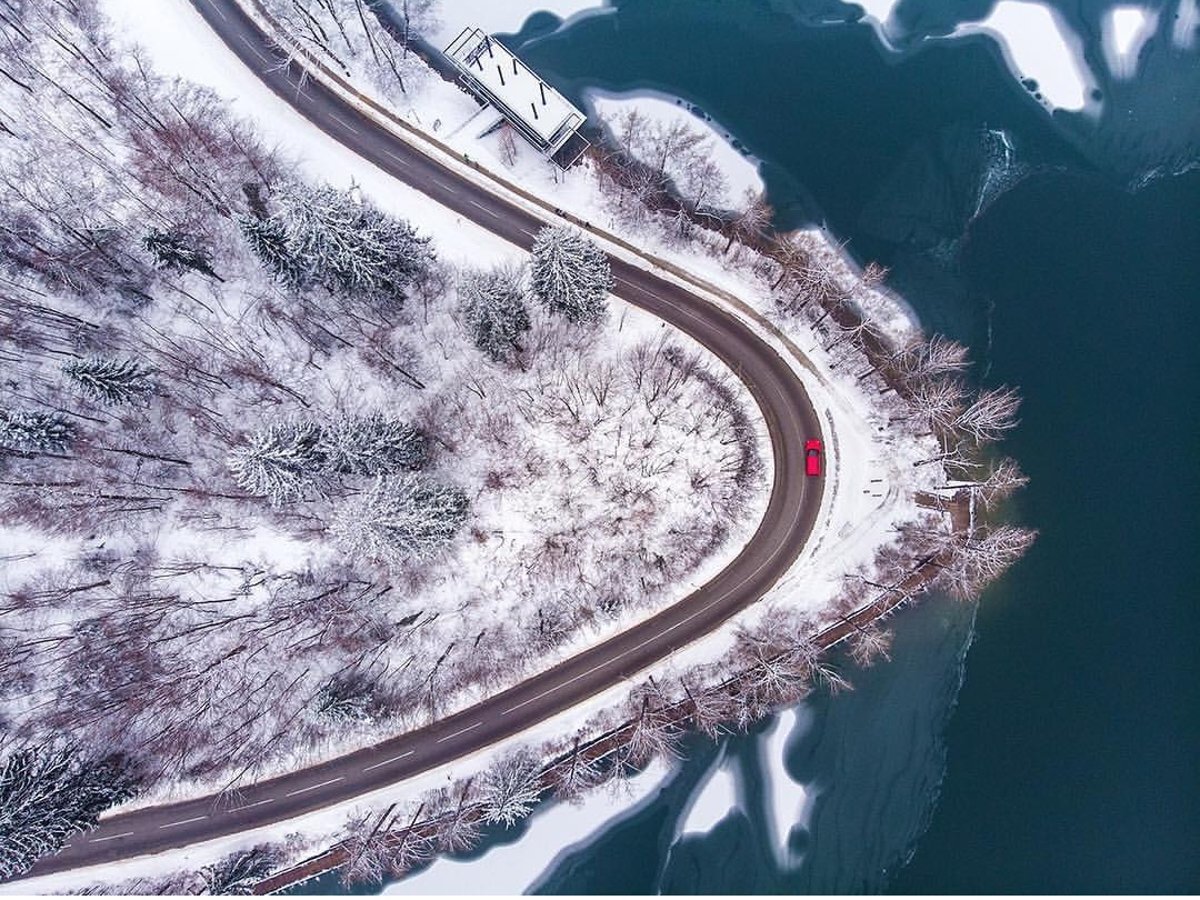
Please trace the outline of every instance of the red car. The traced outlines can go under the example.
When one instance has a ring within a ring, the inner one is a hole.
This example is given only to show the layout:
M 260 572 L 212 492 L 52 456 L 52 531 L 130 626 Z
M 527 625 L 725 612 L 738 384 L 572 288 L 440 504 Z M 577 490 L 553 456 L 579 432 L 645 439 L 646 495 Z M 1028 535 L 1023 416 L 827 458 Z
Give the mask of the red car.
M 820 440 L 807 440 L 805 443 L 805 459 L 806 475 L 811 477 L 820 476 L 822 468 L 822 444 Z

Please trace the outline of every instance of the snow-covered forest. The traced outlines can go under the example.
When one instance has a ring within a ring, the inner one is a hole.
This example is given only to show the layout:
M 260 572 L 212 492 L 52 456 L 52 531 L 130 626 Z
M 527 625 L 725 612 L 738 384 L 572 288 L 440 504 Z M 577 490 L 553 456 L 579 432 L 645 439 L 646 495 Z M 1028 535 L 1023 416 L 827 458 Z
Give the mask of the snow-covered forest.
M 566 227 L 544 232 L 531 260 L 500 269 L 453 270 L 420 226 L 379 209 L 359 193 L 297 180 L 288 161 L 202 89 L 160 79 L 143 60 L 113 52 L 93 4 L 8 4 L 0 21 L 6 47 L 0 98 L 0 741 L 0 796 L 38 836 L 27 840 L 14 820 L 0 820 L 0 874 L 18 871 L 114 801 L 183 784 L 212 789 L 248 781 L 297 756 L 317 756 L 415 725 L 508 683 L 662 603 L 750 517 L 765 488 L 756 436 L 736 383 L 690 343 L 607 301 L 608 267 L 588 239 Z M 42 815 L 62 792 L 75 793 L 79 811 L 67 829 Z M 29 791 L 33 772 L 59 779 L 54 792 Z

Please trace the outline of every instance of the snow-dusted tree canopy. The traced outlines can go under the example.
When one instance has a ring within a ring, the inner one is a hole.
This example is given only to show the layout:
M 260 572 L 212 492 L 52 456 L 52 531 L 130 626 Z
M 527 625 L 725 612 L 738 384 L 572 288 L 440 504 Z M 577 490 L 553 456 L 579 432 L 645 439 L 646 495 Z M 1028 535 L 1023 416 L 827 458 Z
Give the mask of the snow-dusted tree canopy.
M 152 389 L 151 370 L 138 361 L 127 359 L 111 359 L 94 356 L 84 359 L 71 361 L 63 365 L 63 371 L 85 394 L 104 403 L 114 405 L 126 403 L 143 396 Z
M 63 745 L 45 744 L 14 749 L 0 763 L 0 878 L 9 878 L 24 872 L 41 856 L 56 851 L 74 834 L 93 826 L 102 812 L 132 796 L 134 783 L 120 759 L 87 759 L 77 749 Z
M 196 237 L 177 230 L 166 231 L 153 227 L 143 240 L 144 245 L 150 252 L 160 268 L 179 273 L 189 270 L 196 271 L 214 278 L 219 278 L 213 269 L 211 253 L 201 245 L 200 240 Z
M 416 426 L 376 413 L 363 416 L 344 416 L 323 429 L 318 448 L 328 470 L 339 474 L 371 476 L 400 471 L 421 469 L 428 459 L 429 448 L 427 436 Z
M 0 409 L 0 450 L 35 453 L 43 452 L 60 453 L 66 449 L 74 437 L 76 427 L 61 414 L 52 412 Z
M 258 845 L 248 850 L 235 852 L 212 865 L 204 867 L 200 872 L 201 888 L 198 892 L 215 896 L 230 895 L 251 895 L 255 884 L 268 876 L 279 863 L 278 853 L 268 845 Z
M 418 235 L 412 226 L 379 210 L 370 202 L 352 192 L 338 190 L 328 186 L 312 187 L 295 182 L 283 185 L 272 198 L 278 209 L 266 219 L 243 215 L 240 221 L 248 242 L 270 272 L 295 292 L 318 284 L 340 295 L 386 305 L 399 305 L 405 300 L 409 287 L 426 272 L 434 259 L 428 238 Z
M 253 494 L 263 496 L 276 505 L 301 498 L 307 488 L 314 485 L 325 467 L 326 457 L 322 447 L 322 429 L 312 422 L 285 422 L 269 426 L 251 435 L 248 446 L 234 450 L 229 457 L 229 467 L 239 486 Z
M 466 328 L 478 348 L 496 361 L 507 359 L 520 349 L 519 340 L 532 327 L 525 304 L 520 272 L 506 266 L 488 270 L 473 270 L 464 273 L 459 280 L 458 291 L 460 310 Z
M 536 237 L 532 252 L 531 281 L 533 296 L 550 311 L 560 314 L 572 323 L 585 324 L 598 322 L 604 315 L 608 295 L 614 285 L 609 261 L 598 245 L 579 230 L 568 226 L 542 228 Z
M 500 823 L 509 826 L 528 815 L 537 802 L 543 790 L 539 777 L 540 761 L 525 748 L 499 758 L 481 777 L 480 799 L 484 809 L 484 819 L 490 823 Z
M 344 502 L 331 521 L 331 532 L 351 554 L 382 560 L 397 566 L 411 559 L 427 559 L 443 547 L 457 532 L 467 517 L 469 502 L 464 492 L 457 488 L 414 475 L 379 476 L 370 488 L 360 495 Z

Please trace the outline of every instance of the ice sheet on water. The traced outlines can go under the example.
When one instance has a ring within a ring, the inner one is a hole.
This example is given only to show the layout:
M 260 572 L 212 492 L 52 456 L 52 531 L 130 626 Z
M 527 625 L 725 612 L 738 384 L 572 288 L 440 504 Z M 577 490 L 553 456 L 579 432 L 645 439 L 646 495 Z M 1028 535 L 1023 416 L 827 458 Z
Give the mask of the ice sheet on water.
M 763 807 L 773 840 L 772 848 L 781 869 L 794 869 L 801 861 L 791 848 L 791 834 L 797 828 L 807 828 L 811 820 L 813 805 L 818 792 L 813 785 L 796 781 L 787 770 L 787 747 L 810 729 L 813 723 L 813 716 L 804 706 L 791 708 L 780 714 L 770 727 L 760 738 L 759 748 L 760 766 L 762 774 Z
M 715 760 L 690 797 L 676 834 L 676 839 L 694 834 L 707 834 L 739 806 L 737 777 L 731 763 L 722 752 Z
M 1105 13 L 1102 29 L 1104 54 L 1109 69 L 1114 77 L 1124 79 L 1131 78 L 1136 74 L 1138 58 L 1142 48 L 1156 30 L 1158 22 L 1158 12 L 1135 5 L 1113 7 Z

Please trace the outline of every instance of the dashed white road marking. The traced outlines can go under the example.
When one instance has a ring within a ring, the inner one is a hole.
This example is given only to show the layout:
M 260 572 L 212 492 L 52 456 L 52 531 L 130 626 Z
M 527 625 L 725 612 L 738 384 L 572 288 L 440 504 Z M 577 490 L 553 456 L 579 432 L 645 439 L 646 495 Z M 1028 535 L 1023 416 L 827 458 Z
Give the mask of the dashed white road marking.
M 295 796 L 301 794 L 344 780 L 344 776 L 340 776 L 335 778 L 287 793 L 285 797 Z
M 615 657 L 611 658 L 568 680 L 552 687 L 531 698 L 501 712 L 501 715 L 506 715 L 545 697 L 637 651 L 689 622 L 718 604 L 728 599 L 729 594 L 724 594 L 708 603 L 685 618 L 669 626 Z M 755 570 L 755 575 L 772 562 L 777 552 Z
M 226 812 L 233 813 L 252 808 L 267 804 L 274 802 L 274 798 L 269 798 L 229 809 Z
M 500 215 L 496 212 L 488 207 L 474 200 L 467 201 L 472 205 L 481 210 L 496 218 L 500 218 Z
M 402 166 L 407 166 L 410 164 L 408 160 L 391 151 L 386 148 L 381 148 L 385 154 L 386 154 Z
M 356 128 L 347 122 L 335 113 L 331 112 L 326 114 L 332 119 L 336 121 L 345 128 L 352 133 L 356 134 L 360 133 Z
M 132 831 L 122 833 L 106 837 L 89 839 L 89 842 L 94 843 L 109 841 L 125 837 L 131 836 L 135 833 Z
M 414 754 L 415 750 L 409 750 L 397 756 L 369 766 L 364 768 L 364 772 L 373 770 L 405 758 Z
M 197 821 L 203 820 L 208 818 L 207 814 L 198 816 L 159 826 L 160 830 L 171 828 Z
M 481 726 L 484 722 L 480 721 L 473 724 L 451 734 L 437 740 L 436 743 L 442 743 Z
M 222 20 L 227 20 L 226 16 L 219 5 L 213 0 L 207 0 L 209 6 L 219 15 Z
M 245 35 L 239 33 L 239 38 L 254 54 L 261 61 L 265 63 L 271 61 L 261 53 L 256 45 L 249 40 Z
M 445 190 L 451 193 L 457 193 L 457 189 L 449 183 L 437 178 L 431 178 L 432 181 L 437 184 Z

